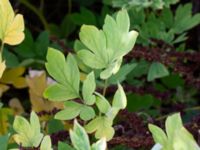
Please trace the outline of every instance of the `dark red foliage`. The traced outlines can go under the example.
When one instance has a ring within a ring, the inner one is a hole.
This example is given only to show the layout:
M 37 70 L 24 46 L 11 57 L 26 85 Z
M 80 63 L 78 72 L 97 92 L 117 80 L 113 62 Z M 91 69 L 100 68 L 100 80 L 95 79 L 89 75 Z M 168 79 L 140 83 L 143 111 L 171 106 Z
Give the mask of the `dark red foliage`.
M 149 132 L 147 127 L 147 123 L 146 125 L 141 117 L 140 117 L 135 113 L 131 113 L 126 110 L 124 110 L 119 113 L 119 120 L 115 128 L 116 131 L 115 136 L 108 144 L 112 147 L 120 144 L 125 145 L 131 148 L 141 148 L 150 149 L 154 143 L 150 133 Z
M 55 133 L 54 133 L 50 135 L 52 141 L 52 145 L 57 146 L 59 141 L 65 141 L 69 139 L 69 136 L 68 131 L 60 131 Z

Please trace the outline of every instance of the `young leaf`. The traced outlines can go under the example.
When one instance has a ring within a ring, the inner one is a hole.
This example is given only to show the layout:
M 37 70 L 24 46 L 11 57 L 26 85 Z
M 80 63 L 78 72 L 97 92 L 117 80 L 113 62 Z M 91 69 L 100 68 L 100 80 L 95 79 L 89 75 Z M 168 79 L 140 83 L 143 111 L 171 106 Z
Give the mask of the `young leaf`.
M 114 97 L 112 104 L 113 107 L 120 109 L 124 109 L 125 108 L 127 104 L 127 100 L 126 95 L 124 91 L 122 86 L 119 84 L 118 85 L 118 89 L 115 94 Z
M 200 150 L 200 148 L 196 142 L 195 141 L 191 133 L 189 133 L 183 126 L 178 133 L 177 131 L 174 138 L 175 139 L 173 143 L 173 148 L 176 150 Z
M 83 83 L 82 92 L 83 97 L 84 101 L 85 104 L 89 105 L 93 105 L 95 102 L 95 96 L 93 94 L 96 88 L 96 86 L 94 72 L 92 72 L 88 75 L 87 76 Z
M 106 150 L 106 140 L 107 139 L 103 138 L 101 139 L 95 143 L 93 144 L 92 145 L 91 150 Z
M 65 60 L 64 55 L 60 52 L 59 51 L 49 47 L 47 55 L 47 59 L 46 68 L 48 72 L 58 83 L 51 86 L 47 88 L 45 92 L 44 91 L 44 96 L 49 99 L 55 101 L 63 101 L 73 99 L 79 97 L 79 91 L 80 75 L 78 67 L 76 61 L 72 55 L 73 54 L 69 54 L 66 61 Z
M 149 123 L 148 127 L 151 132 L 153 136 L 154 141 L 157 143 L 161 144 L 162 145 L 166 145 L 167 143 L 167 137 L 165 133 L 164 133 L 162 129 L 154 125 L 150 124 Z
M 39 119 L 35 113 L 36 112 L 32 112 L 31 114 L 30 123 L 24 118 L 20 116 L 16 116 L 14 121 L 13 126 L 14 130 L 18 133 L 13 136 L 13 137 L 16 142 L 20 145 L 20 144 L 24 147 L 38 147 L 42 139 L 43 135 L 44 134 L 40 133 L 40 126 Z M 28 136 L 27 134 L 28 132 Z
M 134 31 L 129 32 L 130 21 L 126 10 L 122 10 L 117 13 L 116 19 L 112 18 L 111 16 L 107 16 L 104 23 L 103 30 L 98 30 L 96 27 L 92 26 L 84 25 L 81 27 L 81 31 L 79 35 L 81 41 L 87 48 L 88 49 L 83 49 L 79 51 L 78 50 L 78 55 L 81 60 L 88 66 L 95 69 L 104 69 L 100 76 L 102 79 L 106 79 L 110 77 L 111 75 L 116 73 L 119 69 L 122 61 L 122 57 L 128 53 L 133 47 L 135 43 L 138 33 Z
M 51 144 L 51 140 L 50 136 L 46 135 L 43 139 L 41 145 L 40 146 L 40 150 L 53 150 Z
M 93 108 L 88 106 L 82 106 L 80 113 L 80 118 L 84 120 L 85 121 L 89 120 L 95 117 L 95 112 Z
M 82 106 L 82 105 L 76 102 L 72 101 L 68 101 L 64 103 L 65 107 L 65 109 L 60 111 L 57 113 L 56 113 L 55 117 L 56 119 L 65 120 L 70 120 L 78 116 L 80 113 Z
M 88 133 L 92 133 L 95 132 L 95 137 L 98 139 L 102 138 L 106 138 L 107 141 L 111 140 L 114 135 L 114 130 L 112 126 L 112 120 L 109 118 L 105 116 L 100 116 L 102 117 L 97 117 L 88 123 L 85 127 L 85 128 Z
M 155 63 L 152 63 L 149 69 L 148 74 L 147 80 L 149 81 L 153 81 L 154 79 L 164 77 L 169 75 L 169 73 L 166 67 L 162 64 L 158 62 L 153 62 Z
M 166 131 L 168 138 L 172 140 L 175 134 L 176 130 L 182 129 L 181 128 L 183 125 L 181 118 L 180 113 L 175 113 L 177 114 L 172 115 L 167 118 L 165 123 Z
M 73 130 L 70 130 L 70 138 L 74 147 L 77 149 L 75 150 L 90 150 L 90 145 L 88 136 L 83 127 L 80 126 L 76 120 L 75 119 L 74 126 Z
M 24 28 L 24 20 L 22 15 L 18 14 L 15 16 L 13 9 L 9 1 L 10 0 L 1 0 L 0 3 L 0 21 L 1 19 L 0 26 L 0 41 L 1 39 L 2 43 L 6 43 L 10 45 L 16 45 L 22 42 L 24 38 L 24 32 L 23 34 Z
M 98 93 L 94 93 L 97 95 L 96 98 L 96 104 L 98 108 L 101 113 L 107 113 L 111 108 L 110 103 L 109 103 L 107 99 L 106 101 L 106 98 L 102 95 Z

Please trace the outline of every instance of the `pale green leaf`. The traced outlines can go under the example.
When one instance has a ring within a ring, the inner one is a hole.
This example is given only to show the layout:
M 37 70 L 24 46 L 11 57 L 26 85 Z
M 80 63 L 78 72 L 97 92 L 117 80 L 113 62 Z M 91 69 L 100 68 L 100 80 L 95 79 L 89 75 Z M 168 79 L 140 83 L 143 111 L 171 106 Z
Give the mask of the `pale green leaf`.
M 87 48 L 88 49 L 83 49 L 79 51 L 78 50 L 78 55 L 86 65 L 92 68 L 99 69 L 104 69 L 101 73 L 100 75 L 101 79 L 107 79 L 113 74 L 117 73 L 121 65 L 122 60 L 123 56 L 127 54 L 130 50 L 131 51 L 135 43 L 138 33 L 134 31 L 129 32 L 130 21 L 129 18 L 128 14 L 126 10 L 122 10 L 117 13 L 116 19 L 108 15 L 106 16 L 105 21 L 103 26 L 103 30 L 100 30 L 93 26 L 85 25 L 81 26 L 81 31 L 79 35 L 81 41 Z
M 82 105 L 76 102 L 72 101 L 68 101 L 64 103 L 65 105 L 65 109 L 60 111 L 57 113 L 56 112 L 55 118 L 61 120 L 69 120 L 73 119 L 79 115 L 82 107 Z
M 157 143 L 161 144 L 162 145 L 166 145 L 167 143 L 167 137 L 165 133 L 164 133 L 162 129 L 154 125 L 150 124 L 149 123 L 148 127 L 151 132 L 153 136 L 154 141 Z
M 77 53 L 80 59 L 88 66 L 92 68 L 99 69 L 101 69 L 105 67 L 105 66 L 98 57 L 99 56 L 97 56 L 91 52 L 87 50 L 83 49 L 84 50 L 81 50 Z
M 18 133 L 13 136 L 13 137 L 17 144 L 22 144 L 23 147 L 38 147 L 42 139 L 43 135 L 44 134 L 40 133 L 40 127 L 39 120 L 37 116 L 33 111 L 31 114 L 30 125 L 29 123 L 26 119 L 20 116 L 16 116 L 14 121 L 13 126 L 14 130 Z
M 80 113 L 80 118 L 84 120 L 85 121 L 89 120 L 95 117 L 95 112 L 93 108 L 88 106 L 82 106 Z
M 48 72 L 59 84 L 54 85 L 49 88 L 47 88 L 44 95 L 46 96 L 44 97 L 57 101 L 62 101 L 71 99 L 79 97 L 79 93 L 80 75 L 79 71 L 75 58 L 70 54 L 69 54 L 66 60 L 66 62 L 63 54 L 57 50 L 49 47 L 47 55 L 47 59 L 46 68 Z M 59 92 L 57 95 L 56 92 Z M 61 92 L 58 91 L 61 90 Z M 66 92 L 66 93 L 64 92 L 65 90 Z
M 107 113 L 111 108 L 110 104 L 106 98 L 102 95 L 98 93 L 94 93 L 97 95 L 96 98 L 96 104 L 98 108 L 101 113 Z
M 125 108 L 127 104 L 127 100 L 126 95 L 124 91 L 122 86 L 119 84 L 118 85 L 118 89 L 115 94 L 114 97 L 112 104 L 113 107 L 120 109 L 124 109 Z
M 112 127 L 112 123 L 113 123 L 111 119 L 105 116 L 101 116 L 103 117 L 97 117 L 88 123 L 85 127 L 86 131 L 89 133 L 93 133 L 95 130 L 95 137 L 98 139 L 102 138 L 106 138 L 107 141 L 111 140 L 114 135 L 114 129 Z
M 93 105 L 95 102 L 95 96 L 93 94 L 96 88 L 96 86 L 94 72 L 92 72 L 88 75 L 87 76 L 83 83 L 82 92 L 83 97 L 84 101 L 85 104 L 89 105 Z
M 52 147 L 51 143 L 51 139 L 49 135 L 46 135 L 43 139 L 41 145 L 40 146 L 40 150 L 53 150 Z
M 69 85 L 56 84 L 52 84 L 54 85 L 49 85 L 51 86 L 47 87 L 44 93 L 44 97 L 47 98 L 52 101 L 63 101 L 72 99 L 77 98 L 77 93 L 72 89 L 70 85 L 68 86 Z
M 94 26 L 88 25 L 83 25 L 79 34 L 80 39 L 83 44 L 87 47 L 88 47 L 90 51 L 91 51 L 100 59 L 100 63 L 104 64 L 106 66 L 108 59 L 105 52 L 106 48 L 106 38 L 103 31 L 99 30 Z
M 77 149 L 75 150 L 90 150 L 90 144 L 88 136 L 86 132 L 83 127 L 80 126 L 76 120 L 75 119 L 74 126 L 73 130 L 70 130 L 70 138 L 74 147 Z
M 176 130 L 177 130 L 181 129 L 183 125 L 182 122 L 181 118 L 180 113 L 177 113 L 172 115 L 168 117 L 167 118 L 165 124 L 165 125 L 167 136 L 169 139 L 173 140 Z
M 177 131 L 176 132 L 174 136 L 173 147 L 176 150 L 200 150 L 200 148 L 193 137 L 192 134 L 191 134 L 183 127 L 181 128 Z
M 109 65 L 111 66 L 109 66 L 104 70 L 102 71 L 100 75 L 101 79 L 108 79 L 112 74 L 116 74 L 120 68 L 122 62 L 122 58 L 120 58 L 118 59 L 112 63 Z
M 106 140 L 107 139 L 103 138 L 101 139 L 95 143 L 93 144 L 92 145 L 91 150 L 106 150 Z

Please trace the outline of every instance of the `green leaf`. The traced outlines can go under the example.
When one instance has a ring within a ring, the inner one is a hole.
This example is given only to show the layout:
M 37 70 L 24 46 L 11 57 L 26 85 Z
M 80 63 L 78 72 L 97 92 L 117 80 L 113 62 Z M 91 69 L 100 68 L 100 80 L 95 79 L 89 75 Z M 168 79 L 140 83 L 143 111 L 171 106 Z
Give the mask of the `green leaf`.
M 91 51 L 90 53 L 94 55 L 97 59 L 98 60 L 96 60 L 99 65 L 95 67 L 96 69 L 100 69 L 106 67 L 107 61 L 108 61 L 107 58 L 105 51 L 106 51 L 106 39 L 105 35 L 103 31 L 99 30 L 94 26 L 88 25 L 83 25 L 79 34 L 80 39 L 83 44 Z M 87 64 L 85 65 L 90 65 L 90 67 L 94 67 L 93 66 L 92 64 Z M 89 51 L 88 50 L 83 50 L 88 52 L 89 55 Z M 83 58 L 81 57 L 80 57 L 81 59 Z M 85 60 L 84 58 L 83 61 Z M 79 53 L 78 54 L 79 56 Z
M 49 41 L 49 33 L 46 31 L 45 31 L 41 33 L 40 34 L 37 38 L 35 44 L 35 51 L 37 55 L 37 59 L 38 58 L 44 59 L 46 55 L 48 47 L 50 42 Z
M 3 136 L 0 136 L 0 142 L 1 150 L 7 150 L 7 148 L 9 140 L 9 135 L 7 134 Z
M 58 150 L 76 150 L 73 148 L 69 145 L 67 143 L 59 142 L 58 145 Z
M 40 130 L 40 124 L 39 119 L 37 115 L 33 110 L 31 113 L 30 122 L 31 128 L 35 131 L 33 132 L 38 132 L 39 134 Z
M 130 21 L 129 18 L 128 14 L 126 10 L 122 10 L 117 13 L 116 18 L 117 19 L 115 19 L 108 15 L 106 16 L 104 25 L 102 30 L 97 29 L 96 27 L 87 25 L 83 25 L 81 28 L 80 35 L 79 33 L 80 40 L 87 48 L 88 49 L 83 49 L 79 51 L 78 50 L 78 55 L 81 60 L 88 66 L 95 69 L 105 69 L 101 72 L 100 76 L 103 80 L 108 78 L 113 74 L 117 73 L 121 65 L 122 59 L 122 57 L 128 53 L 133 47 L 135 43 L 138 33 L 134 31 L 129 32 Z
M 96 104 L 98 108 L 101 113 L 107 113 L 111 108 L 110 104 L 106 98 L 102 95 L 99 93 L 94 93 L 97 95 L 96 98 Z
M 88 106 L 82 106 L 80 113 L 80 118 L 84 120 L 85 121 L 89 120 L 95 117 L 95 112 L 93 108 Z
M 101 139 L 95 143 L 93 144 L 92 145 L 91 150 L 106 150 L 106 140 L 107 139 L 103 138 Z
M 16 47 L 15 51 L 20 57 L 25 58 L 34 58 L 36 55 L 34 48 L 35 45 L 33 44 L 35 44 L 33 38 L 33 37 L 30 31 L 26 29 L 25 32 L 25 37 L 26 37 L 22 43 L 18 46 Z
M 176 132 L 174 139 L 176 139 L 173 142 L 173 148 L 176 150 L 200 150 L 200 148 L 196 142 L 195 141 L 192 135 L 193 134 L 191 134 L 183 127 L 178 131 L 180 132 Z
M 16 55 L 9 51 L 5 48 L 3 52 L 3 57 L 6 61 L 6 67 L 11 68 L 18 67 L 19 65 L 19 60 L 17 56 Z
M 60 111 L 57 113 L 56 112 L 55 118 L 61 120 L 69 120 L 73 119 L 79 115 L 82 107 L 82 105 L 76 102 L 72 101 L 68 101 L 64 103 L 65 107 L 65 109 Z
M 166 67 L 162 64 L 158 62 L 153 62 L 155 63 L 152 63 L 149 69 L 147 80 L 150 81 L 152 81 L 158 78 L 161 78 L 169 75 L 169 73 Z
M 107 141 L 111 140 L 114 135 L 114 129 L 112 127 L 112 120 L 109 118 L 105 116 L 100 116 L 102 117 L 97 117 L 88 123 L 85 127 L 85 128 L 88 133 L 92 133 L 95 132 L 95 137 L 98 139 L 102 138 L 106 138 Z
M 103 79 L 108 79 L 112 74 L 116 74 L 120 68 L 122 62 L 122 58 L 120 58 L 118 59 L 112 63 L 106 68 L 108 69 L 103 70 L 100 75 L 100 78 Z
M 80 12 L 81 13 L 74 13 L 71 15 L 72 21 L 75 23 L 73 24 L 80 25 L 85 24 L 96 25 L 96 18 L 93 12 L 83 7 L 81 7 Z
M 125 80 L 127 75 L 138 65 L 135 63 L 131 64 L 127 64 L 122 66 L 119 71 L 108 79 L 108 83 L 111 84 L 116 84 L 121 82 Z
M 170 140 L 173 140 L 176 130 L 177 130 L 181 129 L 183 125 L 182 122 L 181 118 L 180 113 L 177 113 L 168 117 L 167 118 L 166 122 L 165 123 L 166 130 L 167 136 Z
M 90 145 L 88 136 L 83 127 L 80 126 L 76 120 L 75 119 L 74 126 L 73 130 L 70 130 L 70 138 L 73 145 L 76 149 L 77 150 L 90 150 Z
M 46 68 L 48 72 L 58 83 L 58 84 L 53 85 L 46 89 L 44 95 L 45 97 L 55 101 L 63 101 L 71 99 L 77 98 L 79 97 L 79 93 L 80 75 L 79 70 L 75 59 L 74 58 L 71 54 L 69 54 L 66 61 L 65 60 L 64 55 L 60 52 L 59 51 L 49 47 L 47 55 L 47 59 Z M 59 92 L 57 95 L 56 92 Z
M 176 33 L 183 33 L 183 32 L 192 28 L 200 23 L 200 13 L 196 14 L 193 17 L 192 14 L 192 5 L 193 4 L 189 3 L 184 5 L 179 5 L 179 6 L 176 11 L 174 24 L 172 30 Z
M 93 105 L 95 102 L 95 96 L 92 94 L 95 92 L 96 86 L 94 72 L 92 72 L 88 75 L 87 76 L 83 83 L 82 92 L 83 97 L 84 101 L 85 104 L 89 105 Z
M 157 100 L 156 98 L 149 94 L 139 95 L 141 94 L 128 94 L 127 97 L 127 107 L 128 111 L 133 112 L 137 112 L 142 110 L 145 111 L 143 110 L 148 110 L 151 106 L 155 106 L 155 104 L 160 103 L 160 100 Z
M 64 124 L 59 120 L 54 119 L 50 119 L 49 121 L 48 119 L 48 128 L 47 126 L 48 130 L 48 134 L 52 134 L 58 132 L 62 130 L 64 130 Z
M 166 145 L 167 144 L 167 140 L 168 140 L 166 135 L 161 128 L 158 127 L 154 125 L 150 124 L 149 123 L 148 127 L 151 132 L 153 136 L 154 141 L 157 143 L 161 144 L 162 145 Z
M 124 91 L 122 86 L 119 84 L 118 85 L 118 89 L 115 94 L 114 97 L 112 104 L 113 107 L 120 109 L 124 109 L 125 108 L 127 104 L 127 100 L 126 95 Z
M 14 136 L 14 140 L 19 144 L 22 144 L 23 147 L 38 147 L 42 139 L 43 135 L 44 134 L 40 133 L 40 128 L 39 119 L 35 113 L 33 111 L 31 114 L 30 123 L 24 118 L 20 116 L 16 116 L 14 121 L 13 126 L 14 130 L 19 134 L 15 134 Z M 28 137 L 27 135 L 28 132 Z
M 51 144 L 51 139 L 49 135 L 46 135 L 43 139 L 41 145 L 40 146 L 40 150 L 53 150 Z
M 130 21 L 129 18 L 127 11 L 125 9 L 120 11 L 119 11 L 116 16 L 116 20 L 114 20 L 111 16 L 107 15 L 105 19 L 105 22 L 103 26 L 103 30 L 107 39 L 107 43 L 108 57 L 112 61 L 121 57 L 122 57 L 128 53 L 133 47 L 135 43 L 138 33 L 135 31 L 133 31 L 129 32 Z
M 73 99 L 77 97 L 78 97 L 76 92 L 70 87 L 70 85 L 54 84 L 52 85 L 51 85 L 48 87 L 46 89 L 44 93 L 44 97 L 47 98 L 52 101 L 63 101 Z
M 60 28 L 61 26 L 61 33 L 62 37 L 66 37 L 64 38 L 68 37 L 71 33 L 73 33 L 76 28 L 76 27 L 72 20 L 72 15 L 68 14 L 64 17 L 64 18 L 62 22 Z

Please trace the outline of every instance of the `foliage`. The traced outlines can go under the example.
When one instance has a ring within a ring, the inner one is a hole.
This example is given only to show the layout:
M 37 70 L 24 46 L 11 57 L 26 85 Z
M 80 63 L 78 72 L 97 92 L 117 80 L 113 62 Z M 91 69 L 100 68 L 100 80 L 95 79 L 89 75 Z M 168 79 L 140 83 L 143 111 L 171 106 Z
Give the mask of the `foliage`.
M 177 113 L 172 115 L 167 118 L 165 123 L 166 131 L 166 135 L 162 129 L 154 125 L 150 124 L 149 125 L 149 129 L 151 132 L 153 136 L 154 140 L 157 144 L 157 146 L 154 147 L 153 150 L 160 150 L 158 149 L 170 150 L 174 149 L 175 150 L 186 150 L 190 149 L 192 150 L 196 150 L 200 149 L 193 137 L 185 128 L 182 123 L 182 121 L 179 113 Z M 159 143 L 160 145 L 159 147 L 158 145 Z
M 14 121 L 13 126 L 14 130 L 18 133 L 14 135 L 13 136 L 14 140 L 20 145 L 20 144 L 24 147 L 35 147 L 35 148 L 39 146 L 40 144 L 40 149 L 43 150 L 51 150 L 51 141 L 49 136 L 44 136 L 41 132 L 39 119 L 35 112 L 31 112 L 30 121 L 30 123 L 24 118 L 20 116 L 16 116 Z
M 70 130 L 70 138 L 75 149 L 78 150 L 87 150 L 85 149 L 90 150 L 90 149 L 93 150 L 106 150 L 106 139 L 104 138 L 101 139 L 95 143 L 93 143 L 90 147 L 89 139 L 87 134 L 83 127 L 80 126 L 76 120 L 75 119 L 74 126 L 73 130 Z
M 49 99 L 55 101 L 64 101 L 65 109 L 59 112 L 55 116 L 55 118 L 63 120 L 69 120 L 79 116 L 82 120 L 87 121 L 91 120 L 85 127 L 87 132 L 91 133 L 95 131 L 95 137 L 98 138 L 106 137 L 108 141 L 113 137 L 114 133 L 114 129 L 112 128 L 113 120 L 120 109 L 124 109 L 126 106 L 126 96 L 122 87 L 119 83 L 118 88 L 113 98 L 112 107 L 109 103 L 104 96 L 99 93 L 95 92 L 96 87 L 95 78 L 94 72 L 90 72 L 87 76 L 83 83 L 82 90 L 82 94 L 79 93 L 80 87 L 80 74 L 76 60 L 72 54 L 68 54 L 67 58 L 65 59 L 62 53 L 54 49 L 50 48 L 47 54 L 47 59 L 46 68 L 49 73 L 58 83 L 54 84 L 46 89 L 44 96 Z M 80 32 L 80 38 L 84 45 L 88 47 L 88 49 L 78 50 L 78 57 L 87 65 L 92 68 L 97 69 L 104 69 L 100 74 L 100 78 L 105 79 L 109 78 L 111 75 L 116 73 L 119 69 L 122 61 L 122 57 L 132 48 L 135 42 L 137 35 L 135 31 L 128 32 L 129 28 L 129 20 L 127 12 L 123 10 L 118 13 L 116 17 L 116 21 L 110 16 L 106 16 L 104 27 L 103 25 L 103 30 L 98 30 L 96 27 L 83 25 Z M 95 112 L 94 107 L 93 109 L 92 105 L 96 104 L 99 110 L 99 117 Z M 74 101 L 68 101 L 77 98 L 81 100 L 81 103 Z M 102 112 L 105 115 L 101 115 Z M 56 62 L 53 60 L 58 60 Z M 94 40 L 93 42 L 92 37 Z
M 8 0 L 0 0 L 0 78 L 0 149 L 4 150 L 11 149 L 50 150 L 54 149 L 63 150 L 67 149 L 76 150 L 106 150 L 107 142 L 110 150 L 151 149 L 164 149 L 168 150 L 191 149 L 200 149 L 197 145 L 200 125 L 199 116 L 199 76 L 200 54 L 197 49 L 199 47 L 198 26 L 200 22 L 200 14 L 196 12 L 198 8 L 196 0 L 191 3 L 175 0 L 106 0 L 102 1 L 94 0 L 89 1 L 79 0 L 57 1 L 50 4 L 43 0 L 36 1 L 20 0 L 12 1 L 13 8 Z M 185 124 L 183 125 L 179 113 L 170 115 L 175 112 L 181 112 Z M 162 129 L 164 121 L 166 117 L 166 134 Z M 147 126 L 150 121 L 161 127 L 149 124 L 149 131 Z M 30 122 L 25 119 L 29 117 L 30 112 Z M 24 22 L 27 26 L 24 32 Z M 25 23 L 22 15 L 19 12 L 25 16 Z M 122 9 L 115 13 L 117 9 Z M 155 142 L 153 144 L 152 135 Z
M 168 7 L 173 4 L 175 4 L 180 0 L 114 0 L 108 1 L 110 0 L 104 0 L 105 3 L 110 4 L 114 7 L 124 7 L 131 8 L 133 7 L 137 9 L 138 10 L 144 8 L 150 8 L 148 7 L 155 9 L 163 9 L 163 7 Z

